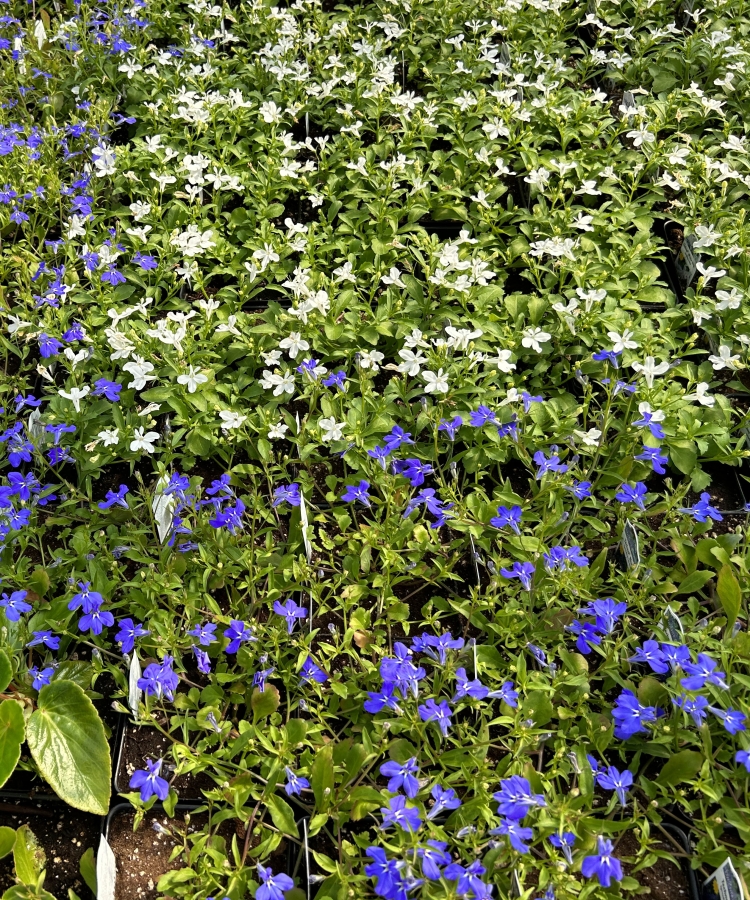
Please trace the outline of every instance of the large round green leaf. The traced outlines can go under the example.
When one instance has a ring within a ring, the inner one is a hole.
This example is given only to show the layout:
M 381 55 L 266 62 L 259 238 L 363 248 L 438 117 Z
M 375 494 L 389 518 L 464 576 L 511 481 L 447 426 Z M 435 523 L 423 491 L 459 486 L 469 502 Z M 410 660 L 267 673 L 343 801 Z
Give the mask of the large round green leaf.
M 0 788 L 4 785 L 15 769 L 20 757 L 21 747 L 24 740 L 24 719 L 22 709 L 19 703 L 11 699 L 7 699 L 0 703 Z
M 107 814 L 110 797 L 111 765 L 108 746 L 103 725 L 91 701 L 80 686 L 70 681 L 60 680 L 43 687 L 39 694 L 38 706 L 27 722 L 27 741 L 32 755 L 42 775 L 66 803 L 78 809 L 100 815 Z

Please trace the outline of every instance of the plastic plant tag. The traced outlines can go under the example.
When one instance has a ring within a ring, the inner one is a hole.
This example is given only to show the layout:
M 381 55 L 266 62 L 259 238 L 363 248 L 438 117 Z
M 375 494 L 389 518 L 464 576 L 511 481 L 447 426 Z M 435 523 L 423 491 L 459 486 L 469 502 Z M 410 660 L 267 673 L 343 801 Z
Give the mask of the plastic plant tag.
M 102 833 L 96 860 L 97 900 L 114 900 L 115 896 L 116 872 L 116 862 L 114 854 L 105 836 Z
M 634 98 L 634 94 L 630 91 L 625 91 L 623 95 L 622 104 L 625 107 L 629 109 L 636 109 L 636 103 Z
M 306 877 L 305 881 L 306 887 L 306 895 L 309 900 L 310 896 L 311 873 L 310 860 L 310 855 L 308 839 L 308 819 L 302 819 L 303 831 L 303 835 L 305 859 L 305 871 Z
M 511 63 L 511 58 L 510 51 L 507 44 L 503 43 L 500 49 L 499 56 L 499 60 L 504 66 L 509 67 Z
M 139 703 L 141 696 L 141 691 L 138 686 L 138 682 L 142 675 L 142 669 L 136 652 L 134 649 L 130 660 L 129 675 L 128 705 L 135 719 L 138 720 L 139 708 Z
M 684 640 L 684 630 L 680 619 L 677 615 L 671 608 L 667 606 L 662 617 L 660 624 L 661 629 L 671 640 L 681 644 Z
M 47 443 L 47 434 L 44 426 L 41 422 L 41 414 L 39 409 L 35 409 L 30 413 L 27 425 L 27 431 L 33 443 Z
M 641 561 L 638 533 L 630 520 L 627 520 L 624 527 L 621 544 L 622 550 L 625 557 L 626 564 L 629 569 L 638 566 Z
M 173 512 L 175 505 L 175 499 L 173 495 L 164 493 L 164 489 L 168 483 L 166 476 L 162 476 L 157 483 L 153 501 L 152 508 L 157 528 L 159 539 L 163 544 L 171 530 L 173 522 Z
M 308 563 L 311 563 L 312 553 L 312 547 L 308 536 L 309 522 L 304 495 L 300 490 L 300 518 L 302 534 Z
M 696 273 L 699 256 L 693 251 L 693 245 L 695 238 L 692 236 L 685 236 L 679 252 L 675 260 L 675 267 L 677 274 L 680 287 L 684 291 L 689 287 Z
M 520 898 L 523 894 L 523 889 L 516 869 L 514 869 L 511 874 L 511 882 L 509 894 L 510 898 Z
M 477 583 L 477 586 L 481 586 L 481 580 L 479 568 L 479 563 L 480 557 L 477 552 L 473 537 L 474 536 L 470 535 L 470 539 L 472 559 L 474 567 L 475 575 Z
M 729 858 L 704 882 L 702 894 L 703 900 L 747 900 L 747 896 L 743 889 L 741 880 Z

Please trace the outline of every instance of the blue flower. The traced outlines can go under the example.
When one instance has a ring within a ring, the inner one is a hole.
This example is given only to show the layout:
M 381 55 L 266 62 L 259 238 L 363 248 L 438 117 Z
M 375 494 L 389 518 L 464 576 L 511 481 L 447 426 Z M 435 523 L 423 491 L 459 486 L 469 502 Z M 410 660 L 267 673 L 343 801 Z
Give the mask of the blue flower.
M 422 862 L 422 872 L 427 879 L 434 881 L 438 881 L 442 876 L 439 866 L 450 864 L 451 860 L 451 855 L 446 849 L 448 844 L 444 841 L 428 840 L 426 848 L 418 848 L 417 853 Z
M 18 622 L 21 615 L 31 611 L 32 607 L 25 599 L 29 593 L 25 590 L 19 590 L 11 593 L 9 597 L 8 593 L 3 593 L 0 602 L 0 607 L 4 608 L 7 619 L 12 622 Z
M 510 508 L 502 505 L 497 507 L 497 516 L 490 519 L 490 524 L 496 528 L 510 527 L 515 533 L 520 535 L 520 530 L 519 526 L 522 516 L 522 509 L 519 505 L 515 505 Z
M 528 562 L 514 562 L 511 568 L 501 568 L 500 571 L 503 576 L 508 579 L 513 579 L 518 578 L 524 590 L 531 591 L 532 579 L 535 572 L 535 568 L 533 564 Z
M 193 645 L 192 649 L 195 656 L 197 668 L 204 674 L 211 674 L 211 663 L 209 655 L 197 645 Z
M 563 832 L 563 835 L 554 834 L 549 837 L 549 840 L 552 845 L 561 850 L 568 863 L 572 865 L 573 859 L 571 849 L 575 843 L 576 837 L 573 832 Z
M 403 900 L 405 893 L 400 872 L 403 863 L 394 859 L 389 860 L 382 848 L 374 846 L 366 849 L 366 855 L 374 861 L 364 866 L 366 876 L 376 879 L 375 890 L 376 894 L 389 900 Z
M 471 426 L 481 428 L 487 423 L 495 421 L 495 413 L 488 407 L 484 405 L 480 405 L 477 410 L 471 412 L 469 421 Z
M 146 802 L 155 796 L 162 801 L 166 800 L 169 792 L 169 784 L 160 774 L 163 760 L 159 759 L 154 762 L 147 758 L 145 770 L 136 770 L 131 777 L 129 784 L 131 788 L 140 790 L 140 798 L 142 802 Z
M 38 337 L 38 341 L 41 355 L 44 358 L 49 358 L 58 354 L 62 347 L 63 346 L 61 341 L 42 332 Z
M 226 527 L 231 534 L 243 529 L 243 523 L 242 518 L 245 511 L 245 506 L 242 500 L 237 499 L 235 505 L 226 507 L 223 511 L 218 511 L 214 517 L 208 520 L 211 527 L 218 528 Z
M 270 667 L 270 668 L 258 671 L 254 674 L 252 684 L 253 687 L 257 687 L 261 693 L 265 691 L 265 684 L 268 677 L 275 671 L 275 667 Z
M 642 452 L 638 455 L 634 456 L 634 459 L 651 463 L 655 473 L 662 475 L 666 474 L 666 470 L 664 467 L 668 461 L 668 456 L 662 452 L 661 448 L 648 446 L 644 444 Z
M 395 474 L 402 475 L 410 481 L 412 487 L 419 487 L 425 482 L 425 475 L 433 473 L 433 467 L 427 463 L 422 463 L 418 458 L 410 458 L 403 460 L 395 460 L 393 463 L 393 470 Z
M 287 874 L 280 873 L 275 876 L 270 867 L 266 868 L 258 863 L 258 872 L 262 883 L 255 895 L 256 900 L 284 900 L 284 894 L 289 891 L 294 887 L 294 882 Z
M 745 766 L 746 770 L 750 773 L 750 751 L 744 750 L 738 750 L 735 755 L 735 760 L 737 763 Z
M 503 835 L 508 837 L 511 845 L 516 851 L 524 854 L 529 852 L 529 846 L 523 842 L 533 839 L 533 830 L 529 827 L 524 827 L 516 820 L 503 818 L 499 827 L 490 830 L 490 834 L 495 835 Z
M 308 655 L 300 671 L 300 682 L 303 683 L 314 681 L 318 683 L 325 683 L 328 679 L 327 675 L 314 661 L 312 657 Z
M 613 879 L 618 882 L 622 880 L 623 875 L 620 861 L 612 855 L 613 845 L 611 841 L 599 836 L 597 847 L 597 854 L 585 857 L 582 866 L 582 874 L 589 879 L 596 875 L 602 887 L 609 887 Z
M 149 635 L 151 632 L 143 627 L 140 623 L 136 623 L 130 618 L 126 618 L 119 621 L 120 628 L 115 637 L 115 641 L 121 644 L 122 653 L 130 653 L 134 648 L 136 639 L 140 637 Z
M 547 458 L 541 450 L 534 453 L 533 459 L 538 467 L 535 478 L 539 480 L 548 472 L 554 472 L 563 473 L 567 471 L 569 467 L 567 465 L 560 463 L 559 456 L 554 454 Z
M 648 640 L 643 643 L 642 647 L 636 649 L 636 653 L 629 658 L 629 662 L 644 663 L 648 664 L 653 671 L 660 674 L 664 674 L 669 671 L 669 667 L 657 641 L 653 640 Z
M 709 492 L 703 492 L 700 496 L 700 501 L 690 508 L 679 508 L 679 512 L 692 514 L 696 521 L 702 523 L 706 522 L 709 518 L 715 521 L 722 521 L 724 516 L 714 507 L 710 503 L 711 498 Z
M 593 645 L 601 645 L 601 637 L 595 623 L 582 623 L 577 620 L 573 620 L 573 622 L 566 628 L 578 636 L 576 642 L 576 646 L 580 653 L 587 655 L 592 651 Z
M 108 490 L 106 495 L 106 499 L 98 503 L 98 508 L 103 510 L 111 508 L 113 505 L 117 505 L 127 509 L 129 508 L 125 495 L 130 491 L 127 485 L 121 484 L 118 491 Z
M 411 433 L 405 432 L 400 426 L 394 426 L 390 434 L 386 435 L 383 440 L 391 453 L 404 444 L 415 444 L 415 441 L 411 440 Z
M 700 727 L 706 719 L 707 715 L 706 711 L 709 706 L 709 701 L 704 697 L 700 695 L 691 698 L 686 695 L 678 697 L 672 698 L 673 704 L 691 716 L 696 727 Z
M 288 634 L 292 634 L 297 620 L 301 620 L 306 618 L 308 613 L 308 608 L 304 607 L 298 606 L 292 598 L 286 600 L 283 606 L 279 600 L 274 602 L 273 607 L 274 612 L 286 619 Z
M 587 481 L 574 481 L 572 485 L 564 485 L 564 489 L 571 491 L 579 501 L 587 498 L 591 496 L 591 482 Z
M 689 648 L 684 645 L 677 646 L 665 643 L 661 643 L 661 650 L 665 660 L 669 663 L 673 670 L 680 668 L 684 668 L 685 664 L 691 662 L 691 654 Z
M 521 395 L 525 414 L 528 414 L 532 403 L 543 403 L 543 395 L 533 395 L 523 390 Z
M 241 620 L 232 619 L 229 626 L 224 632 L 224 637 L 230 638 L 230 642 L 226 648 L 226 652 L 230 654 L 236 653 L 243 642 L 258 641 L 253 635 L 251 627 Z
M 596 780 L 598 785 L 606 790 L 615 791 L 620 802 L 624 806 L 626 803 L 626 793 L 633 784 L 633 775 L 627 768 L 621 772 L 614 766 L 610 766 L 605 769 L 600 769 L 596 774 Z
M 296 775 L 290 767 L 285 767 L 285 773 L 287 777 L 287 782 L 284 787 L 285 791 L 288 796 L 297 795 L 297 796 L 301 795 L 302 790 L 310 788 L 309 780 L 301 776 Z
M 441 785 L 436 784 L 431 791 L 431 795 L 434 801 L 434 805 L 430 809 L 427 814 L 427 819 L 432 820 L 445 810 L 453 810 L 461 806 L 461 801 L 456 795 L 455 790 L 451 788 L 443 789 Z
M 437 722 L 443 736 L 447 737 L 451 722 L 452 711 L 448 703 L 443 700 L 438 704 L 431 698 L 417 708 L 421 719 L 425 722 Z
M 456 670 L 456 682 L 457 680 L 456 693 L 452 699 L 454 703 L 458 700 L 467 697 L 477 700 L 484 700 L 489 694 L 489 690 L 486 686 L 482 685 L 479 679 L 469 680 L 466 671 L 465 667 L 461 667 Z
M 641 418 L 633 422 L 633 426 L 648 428 L 655 439 L 662 440 L 665 438 L 665 433 L 659 421 L 654 418 L 655 413 L 650 410 L 643 410 L 641 414 Z
M 384 471 L 386 467 L 385 460 L 391 453 L 391 448 L 387 446 L 377 446 L 374 448 L 367 451 L 367 455 L 372 458 L 378 460 Z
M 173 701 L 173 694 L 179 683 L 179 676 L 172 670 L 173 656 L 165 655 L 162 663 L 152 663 L 148 665 L 137 683 L 138 688 L 145 691 L 147 695 L 159 698 L 164 696 Z
M 93 396 L 103 396 L 108 400 L 112 402 L 119 402 L 122 385 L 100 377 L 94 384 Z
M 393 683 L 384 683 L 380 692 L 368 692 L 368 699 L 364 702 L 363 707 L 366 711 L 372 714 L 376 714 L 380 712 L 385 708 L 391 709 L 398 713 L 401 712 L 398 702 L 398 697 L 395 696 L 395 687 Z
M 463 425 L 463 421 L 459 415 L 450 420 L 442 418 L 438 427 L 438 431 L 444 431 L 448 436 L 451 441 L 455 440 L 457 430 Z
M 500 791 L 494 793 L 493 797 L 498 803 L 498 815 L 509 819 L 522 820 L 533 807 L 546 807 L 546 802 L 543 795 L 533 793 L 529 780 L 519 775 L 514 775 L 500 781 Z
M 201 646 L 209 646 L 217 640 L 215 633 L 217 626 L 215 623 L 208 623 L 206 624 L 198 624 L 191 630 L 187 632 L 187 634 L 197 638 Z
M 681 686 L 687 690 L 694 691 L 702 689 L 707 682 L 726 690 L 728 686 L 725 681 L 725 672 L 716 670 L 717 663 L 706 654 L 699 652 L 696 663 L 685 662 L 683 668 L 689 677 L 681 679 Z
M 730 708 L 725 711 L 714 707 L 710 705 L 709 710 L 721 720 L 726 731 L 733 735 L 746 730 L 745 720 L 746 716 L 741 711 Z
M 286 485 L 282 485 L 275 489 L 274 494 L 274 500 L 271 506 L 276 507 L 282 504 L 287 503 L 292 506 L 300 506 L 301 500 L 299 487 L 299 483 L 293 483 Z
M 645 725 L 654 722 L 659 714 L 659 710 L 655 707 L 641 706 L 636 696 L 632 691 L 625 689 L 620 694 L 612 711 L 616 724 L 614 732 L 616 738 L 625 740 L 640 732 L 647 732 Z
M 416 758 L 412 757 L 403 764 L 392 760 L 381 765 L 380 773 L 389 778 L 388 790 L 394 792 L 403 789 L 408 798 L 415 798 L 419 791 L 419 784 L 416 774 L 420 769 Z
M 153 270 L 158 267 L 158 263 L 155 257 L 151 255 L 140 253 L 142 252 L 136 252 L 133 256 L 132 261 L 144 270 Z
M 344 370 L 340 368 L 337 372 L 329 374 L 322 382 L 323 385 L 327 387 L 336 387 L 344 391 L 345 391 L 346 374 Z
M 441 665 L 445 665 L 447 660 L 447 650 L 459 650 L 463 648 L 465 643 L 464 639 L 459 637 L 454 639 L 451 632 L 446 632 L 440 635 L 436 635 L 424 634 L 421 639 L 421 648 L 430 656 L 439 661 Z
M 110 612 L 96 608 L 89 613 L 82 616 L 78 623 L 78 628 L 80 632 L 91 631 L 96 635 L 100 635 L 104 629 L 114 625 L 114 615 Z
M 54 666 L 47 667 L 41 670 L 38 667 L 34 666 L 29 669 L 29 674 L 32 678 L 32 687 L 37 691 L 50 683 L 55 670 Z
M 42 645 L 52 650 L 58 650 L 61 637 L 53 635 L 51 630 L 32 631 L 32 640 L 27 643 L 25 647 L 32 647 Z
M 383 823 L 382 828 L 386 829 L 392 826 L 396 826 L 404 830 L 412 831 L 413 832 L 419 830 L 422 820 L 418 810 L 411 807 L 407 807 L 405 797 L 399 795 L 389 800 L 388 807 L 383 807 L 379 810 L 383 816 Z
M 647 490 L 645 483 L 641 482 L 637 482 L 633 488 L 626 483 L 621 484 L 620 488 L 615 497 L 620 503 L 633 503 L 641 509 L 645 511 L 644 500 Z
M 458 863 L 452 863 L 444 870 L 443 875 L 448 881 L 458 880 L 455 890 L 457 896 L 464 897 L 470 896 L 477 900 L 488 900 L 491 896 L 491 886 L 482 881 L 480 876 L 486 873 L 486 869 L 477 859 L 470 866 L 465 867 Z
M 608 361 L 615 369 L 619 369 L 619 356 L 622 351 L 615 352 L 612 350 L 606 350 L 604 349 L 591 355 L 595 361 Z
M 81 607 L 84 613 L 88 614 L 101 607 L 104 601 L 102 594 L 98 592 L 90 590 L 91 582 L 78 582 L 79 592 L 75 594 L 68 604 L 68 609 L 73 611 Z
M 623 601 L 618 602 L 611 598 L 593 600 L 584 608 L 579 609 L 579 612 L 595 616 L 596 620 L 596 625 L 599 631 L 604 634 L 611 634 L 613 631 L 619 619 L 627 610 L 627 603 Z
M 368 507 L 371 507 L 371 499 L 368 493 L 371 484 L 365 480 L 361 480 L 358 485 L 348 485 L 341 499 L 346 502 L 353 502 L 357 501 Z
M 508 681 L 503 683 L 499 690 L 490 692 L 489 696 L 493 698 L 498 698 L 512 708 L 517 708 L 518 704 L 517 705 L 518 692 L 514 690 L 514 681 Z

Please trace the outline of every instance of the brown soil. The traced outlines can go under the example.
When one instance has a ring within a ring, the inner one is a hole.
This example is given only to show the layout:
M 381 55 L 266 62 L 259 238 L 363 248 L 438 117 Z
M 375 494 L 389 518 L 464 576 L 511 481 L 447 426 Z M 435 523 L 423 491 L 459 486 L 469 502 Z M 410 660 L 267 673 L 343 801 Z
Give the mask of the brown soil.
M 117 872 L 115 900 L 157 900 L 156 886 L 160 878 L 169 871 L 183 867 L 185 863 L 180 858 L 170 863 L 170 857 L 174 847 L 183 846 L 182 833 L 194 834 L 205 828 L 208 822 L 208 813 L 190 815 L 189 825 L 184 824 L 186 813 L 178 811 L 171 821 L 164 812 L 152 810 L 147 812 L 137 832 L 133 833 L 134 811 L 113 816 L 109 829 L 108 840 L 116 858 Z M 235 830 L 234 822 L 223 822 L 216 831 L 229 843 Z M 170 833 L 166 834 L 153 828 L 155 823 Z
M 16 829 L 23 825 L 28 825 L 44 851 L 46 858 L 46 874 L 44 888 L 58 898 L 68 897 L 68 888 L 73 889 L 82 900 L 93 900 L 93 896 L 80 875 L 79 862 L 84 852 L 89 848 L 98 849 L 102 820 L 97 816 L 79 812 L 59 803 L 33 804 L 26 801 L 0 803 L 0 826 L 6 826 Z M 4 891 L 16 884 L 12 854 L 0 860 L 0 891 Z
M 202 790 L 210 790 L 216 787 L 214 780 L 206 773 L 188 774 L 173 778 L 168 766 L 174 765 L 170 751 L 172 742 L 155 728 L 128 726 L 125 732 L 120 762 L 115 777 L 115 788 L 119 794 L 130 791 L 129 780 L 136 769 L 145 769 L 146 759 L 156 760 L 163 757 L 162 776 L 168 780 L 181 799 L 202 799 Z
M 690 896 L 689 882 L 682 868 L 667 860 L 659 858 L 652 866 L 638 871 L 632 876 L 644 887 L 649 888 L 651 900 L 689 900 Z M 634 865 L 623 861 L 623 857 L 635 857 L 639 848 L 639 842 L 633 832 L 627 832 L 617 843 L 615 854 L 621 860 L 624 875 L 631 875 Z M 664 841 L 656 841 L 651 844 L 654 849 L 674 854 L 680 852 L 675 845 L 665 839 Z

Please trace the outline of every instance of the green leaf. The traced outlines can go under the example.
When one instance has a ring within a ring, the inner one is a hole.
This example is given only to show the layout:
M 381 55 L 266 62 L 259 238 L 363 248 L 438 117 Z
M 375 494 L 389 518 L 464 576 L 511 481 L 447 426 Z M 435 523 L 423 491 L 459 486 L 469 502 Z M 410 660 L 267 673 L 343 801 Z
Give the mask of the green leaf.
M 727 619 L 726 632 L 730 635 L 742 605 L 742 592 L 738 581 L 729 565 L 724 565 L 719 572 L 717 582 L 717 592 Z
M 7 699 L 0 703 L 0 787 L 4 785 L 14 770 L 20 758 L 21 748 L 25 735 L 25 726 L 22 708 L 16 700 Z
M 80 686 L 70 681 L 55 681 L 41 689 L 38 699 L 38 706 L 27 722 L 27 740 L 31 754 L 42 775 L 64 801 L 74 808 L 104 816 L 109 809 L 111 773 L 111 761 L 103 724 L 92 703 Z
M 160 893 L 170 893 L 173 887 L 184 884 L 194 879 L 197 874 L 194 869 L 188 867 L 168 872 L 159 879 L 156 890 Z
M 296 837 L 298 836 L 298 829 L 295 820 L 294 813 L 290 805 L 284 800 L 277 795 L 273 795 L 266 800 L 266 805 L 269 811 L 274 825 L 282 833 Z
M 312 766 L 311 775 L 311 785 L 315 798 L 317 810 L 326 811 L 330 805 L 334 782 L 333 744 L 329 743 L 323 746 L 316 756 Z
M 256 687 L 253 691 L 251 696 L 250 705 L 253 711 L 253 721 L 256 722 L 261 719 L 265 719 L 279 708 L 280 700 L 280 695 L 278 689 L 272 685 L 266 685 L 262 692 Z
M 703 754 L 697 751 L 689 750 L 683 750 L 672 756 L 664 766 L 656 779 L 659 784 L 666 785 L 675 785 L 693 778 L 700 771 L 703 761 Z
M 11 682 L 12 676 L 12 667 L 9 658 L 4 650 L 0 649 L 0 692 L 5 691 Z
M 96 865 L 94 849 L 90 847 L 84 853 L 81 857 L 79 864 L 80 873 L 84 881 L 95 896 L 97 892 Z
M 56 900 L 55 896 L 43 889 L 40 889 L 30 885 L 20 884 L 12 887 L 3 893 L 2 900 Z
M 365 786 L 360 786 L 351 791 L 347 796 L 347 801 L 351 803 L 350 814 L 352 820 L 357 821 L 362 819 L 370 812 L 384 805 L 384 800 L 382 796 L 378 791 L 371 787 Z
M 539 728 L 549 723 L 553 716 L 553 706 L 547 694 L 540 691 L 533 691 L 527 697 L 523 704 L 524 717 L 532 719 L 535 727 Z
M 0 859 L 3 858 L 12 852 L 17 834 L 13 828 L 6 826 L 0 826 Z
M 46 860 L 44 852 L 39 845 L 36 837 L 27 824 L 22 826 L 17 830 L 13 849 L 14 865 L 17 878 L 25 884 L 35 886 L 41 872 L 45 867 Z
M 694 593 L 702 589 L 709 580 L 714 576 L 714 572 L 703 570 L 696 570 L 684 578 L 679 585 L 676 592 L 678 594 Z
M 671 460 L 680 472 L 684 474 L 690 474 L 696 465 L 697 457 L 697 448 L 694 442 L 685 440 L 672 442 L 669 447 L 669 455 Z

